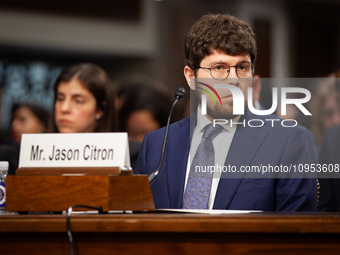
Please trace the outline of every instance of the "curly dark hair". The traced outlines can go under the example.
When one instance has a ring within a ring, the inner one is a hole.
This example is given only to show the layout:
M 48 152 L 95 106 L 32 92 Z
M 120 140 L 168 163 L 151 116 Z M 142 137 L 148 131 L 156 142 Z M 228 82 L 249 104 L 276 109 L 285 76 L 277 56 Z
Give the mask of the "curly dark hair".
M 255 35 L 250 26 L 250 25 L 235 17 L 228 14 L 208 14 L 200 18 L 192 27 L 185 39 L 184 43 L 185 65 L 190 67 L 193 70 L 197 70 L 203 58 L 213 53 L 214 50 L 223 52 L 229 55 L 250 54 L 251 62 L 255 63 L 257 52 L 256 39 Z

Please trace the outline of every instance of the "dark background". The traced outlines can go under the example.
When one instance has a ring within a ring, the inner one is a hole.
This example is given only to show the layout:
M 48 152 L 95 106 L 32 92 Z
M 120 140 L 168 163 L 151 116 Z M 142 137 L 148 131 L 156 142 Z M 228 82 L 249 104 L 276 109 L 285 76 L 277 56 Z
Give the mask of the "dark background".
M 0 88 L 2 109 L 1 113 L 3 126 L 8 125 L 8 104 L 3 99 L 14 81 L 27 90 L 25 101 L 34 90 L 30 76 L 35 75 L 29 72 L 30 67 L 37 64 L 44 67 L 39 75 L 46 76 L 41 88 L 47 96 L 51 94 L 50 88 L 58 72 L 62 67 L 79 62 L 95 62 L 107 71 L 115 85 L 135 75 L 149 76 L 162 82 L 172 93 L 180 86 L 187 87 L 183 74 L 182 42 L 186 34 L 195 21 L 203 15 L 209 13 L 230 13 L 250 23 L 256 33 L 258 41 L 258 56 L 256 64 L 256 73 L 263 77 L 273 78 L 292 77 L 325 77 L 335 70 L 340 61 L 340 1 L 334 0 L 256 0 L 230 1 L 218 0 L 211 1 L 195 0 L 172 0 L 156 1 L 152 0 L 106 1 L 102 0 L 92 1 L 77 1 L 1 0 L 0 5 Z M 189 96 L 178 107 L 180 111 L 184 109 Z M 35 18 L 42 20 L 42 24 L 31 22 Z M 13 97 L 12 102 L 24 99 Z M 23 76 L 14 79 L 12 75 Z M 46 103 L 45 108 L 51 107 Z

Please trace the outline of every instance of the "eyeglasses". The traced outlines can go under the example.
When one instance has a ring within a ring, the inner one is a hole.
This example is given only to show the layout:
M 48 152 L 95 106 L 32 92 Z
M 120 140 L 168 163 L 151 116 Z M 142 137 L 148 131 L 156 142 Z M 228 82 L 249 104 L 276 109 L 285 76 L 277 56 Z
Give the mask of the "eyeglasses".
M 223 80 L 227 78 L 229 76 L 230 72 L 230 68 L 233 67 L 236 69 L 236 73 L 239 78 L 242 79 L 247 79 L 251 77 L 254 74 L 255 70 L 255 66 L 250 62 L 244 62 L 240 63 L 235 66 L 229 66 L 225 64 L 221 63 L 218 63 L 211 66 L 211 68 L 202 67 L 198 67 L 200 68 L 210 70 L 210 73 L 213 78 L 217 80 Z

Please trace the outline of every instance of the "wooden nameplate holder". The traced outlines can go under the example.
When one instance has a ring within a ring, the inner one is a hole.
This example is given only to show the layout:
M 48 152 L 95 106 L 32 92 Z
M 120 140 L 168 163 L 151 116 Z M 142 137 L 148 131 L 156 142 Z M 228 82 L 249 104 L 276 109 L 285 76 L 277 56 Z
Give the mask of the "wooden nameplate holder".
M 153 199 L 147 175 L 133 175 L 131 171 L 123 171 L 119 168 L 102 167 L 100 168 L 77 168 L 72 167 L 68 168 L 21 168 L 16 171 L 16 175 L 8 175 L 6 181 L 6 210 L 18 212 L 53 212 L 66 211 L 72 205 L 87 205 L 95 207 L 102 207 L 104 212 L 111 210 L 120 210 L 124 211 L 129 210 L 136 211 L 155 210 Z M 77 210 L 86 210 L 84 207 Z

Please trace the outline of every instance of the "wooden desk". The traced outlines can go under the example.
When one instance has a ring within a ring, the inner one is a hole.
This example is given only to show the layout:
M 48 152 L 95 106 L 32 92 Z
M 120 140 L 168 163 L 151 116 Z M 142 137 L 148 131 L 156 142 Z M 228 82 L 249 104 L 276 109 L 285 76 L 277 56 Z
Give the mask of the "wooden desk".
M 93 255 L 110 254 L 232 254 L 300 254 L 340 254 L 340 214 L 270 214 L 216 215 L 184 214 L 174 213 L 144 213 L 136 214 L 72 215 L 71 222 L 77 254 L 82 255 L 89 254 Z M 30 215 L 0 215 L 0 254 L 43 254 L 54 255 L 69 254 L 68 237 L 66 231 L 66 222 L 65 215 L 50 214 Z

